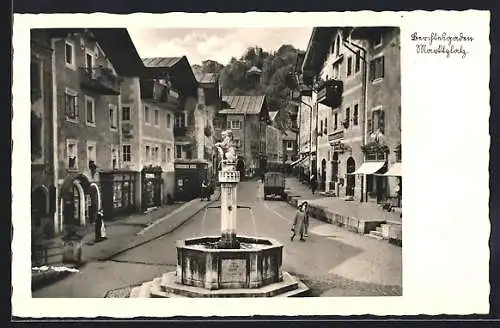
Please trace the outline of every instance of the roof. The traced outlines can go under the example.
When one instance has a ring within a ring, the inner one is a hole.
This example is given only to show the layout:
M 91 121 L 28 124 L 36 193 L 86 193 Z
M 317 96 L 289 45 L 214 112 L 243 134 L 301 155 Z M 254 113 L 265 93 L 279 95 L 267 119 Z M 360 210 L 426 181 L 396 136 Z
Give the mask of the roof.
M 217 79 L 217 74 L 213 73 L 210 73 L 196 72 L 195 75 L 197 82 L 201 84 L 213 84 L 217 83 L 218 77 Z
M 162 78 L 168 75 L 170 80 L 175 88 L 184 93 L 192 95 L 197 95 L 197 82 L 192 69 L 186 56 L 180 57 L 155 57 L 143 58 L 142 61 L 148 78 Z
M 161 68 L 171 68 L 176 64 L 183 58 L 181 57 L 150 57 L 146 58 L 141 59 L 143 60 L 144 66 L 148 68 L 152 67 Z
M 265 100 L 265 95 L 259 96 L 223 96 L 222 100 L 228 104 L 231 108 L 219 111 L 219 114 L 259 114 L 263 108 Z
M 274 120 L 276 117 L 278 113 L 278 111 L 270 111 L 269 114 L 271 121 L 275 121 Z
M 310 38 L 304 60 L 302 66 L 302 71 L 310 70 L 315 71 L 319 71 L 324 61 L 326 55 L 330 47 L 331 40 L 332 40 L 334 35 L 338 28 L 334 27 L 314 27 Z

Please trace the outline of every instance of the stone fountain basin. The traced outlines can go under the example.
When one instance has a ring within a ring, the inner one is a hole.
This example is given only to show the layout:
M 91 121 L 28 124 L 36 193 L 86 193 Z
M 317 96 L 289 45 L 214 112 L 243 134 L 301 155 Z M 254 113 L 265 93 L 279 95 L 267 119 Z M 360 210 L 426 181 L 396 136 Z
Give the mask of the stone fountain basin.
M 199 287 L 211 290 L 226 289 L 260 288 L 267 285 L 283 281 L 282 258 L 283 245 L 272 239 L 241 236 L 236 237 L 242 246 L 238 249 L 216 249 L 209 246 L 219 240 L 221 236 L 207 236 L 176 241 L 177 255 L 176 284 Z

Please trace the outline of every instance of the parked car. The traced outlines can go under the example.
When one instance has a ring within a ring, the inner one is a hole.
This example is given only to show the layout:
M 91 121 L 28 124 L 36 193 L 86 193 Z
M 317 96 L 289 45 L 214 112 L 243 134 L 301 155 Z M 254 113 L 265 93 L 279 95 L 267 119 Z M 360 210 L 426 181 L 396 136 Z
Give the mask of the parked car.
M 285 187 L 285 178 L 283 172 L 268 172 L 264 174 L 264 182 L 263 180 L 264 188 L 264 199 L 267 199 L 268 196 L 278 197 L 282 200 L 286 200 Z

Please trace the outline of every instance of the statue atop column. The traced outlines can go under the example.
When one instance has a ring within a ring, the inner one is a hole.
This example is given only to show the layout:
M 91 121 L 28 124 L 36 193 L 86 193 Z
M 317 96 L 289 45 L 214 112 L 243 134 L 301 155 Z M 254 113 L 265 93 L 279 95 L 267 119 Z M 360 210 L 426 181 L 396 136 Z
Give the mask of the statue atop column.
M 231 167 L 235 165 L 237 158 L 235 148 L 233 132 L 229 129 L 222 132 L 222 136 L 223 140 L 221 142 L 215 143 L 214 147 L 216 147 L 218 151 L 219 156 L 219 160 L 222 165 L 221 170 L 227 170 Z

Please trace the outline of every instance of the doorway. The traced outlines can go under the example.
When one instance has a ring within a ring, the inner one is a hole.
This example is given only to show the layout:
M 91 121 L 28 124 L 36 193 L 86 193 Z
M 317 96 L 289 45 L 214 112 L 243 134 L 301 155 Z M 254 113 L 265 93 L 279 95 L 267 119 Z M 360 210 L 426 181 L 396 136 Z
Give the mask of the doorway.
M 321 184 L 320 189 L 324 191 L 325 189 L 326 191 L 326 159 L 323 159 L 321 163 Z
M 346 195 L 349 196 L 354 196 L 355 184 L 355 175 L 353 174 L 355 170 L 355 160 L 351 157 L 350 156 L 347 160 L 346 167 L 347 176 L 346 181 Z

